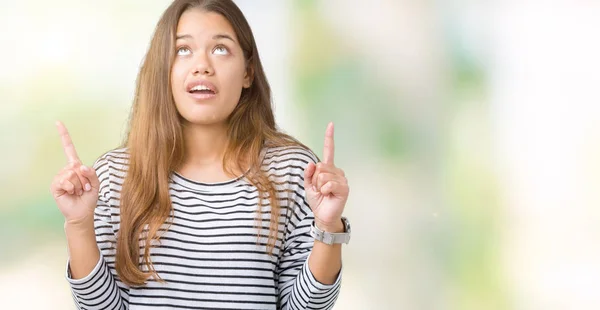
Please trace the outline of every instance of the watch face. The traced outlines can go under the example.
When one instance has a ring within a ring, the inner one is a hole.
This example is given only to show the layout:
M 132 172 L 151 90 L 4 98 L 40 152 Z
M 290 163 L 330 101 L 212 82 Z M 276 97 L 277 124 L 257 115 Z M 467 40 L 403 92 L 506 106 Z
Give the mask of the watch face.
M 347 218 L 343 217 L 345 218 L 342 218 L 346 229 L 346 232 L 350 232 L 351 228 L 350 223 Z

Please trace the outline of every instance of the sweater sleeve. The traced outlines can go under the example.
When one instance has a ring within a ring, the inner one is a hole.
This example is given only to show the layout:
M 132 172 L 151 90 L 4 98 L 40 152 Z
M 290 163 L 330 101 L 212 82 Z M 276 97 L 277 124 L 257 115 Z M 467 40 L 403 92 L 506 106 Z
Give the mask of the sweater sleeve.
M 128 287 L 119 281 L 114 266 L 114 258 L 116 251 L 116 238 L 114 222 L 112 219 L 110 197 L 109 166 L 109 162 L 106 155 L 96 161 L 94 168 L 100 180 L 100 187 L 98 203 L 94 213 L 94 221 L 96 240 L 100 253 L 100 258 L 93 270 L 86 276 L 80 279 L 72 279 L 70 271 L 70 260 L 67 260 L 66 277 L 69 283 L 76 308 L 89 310 L 96 309 L 118 309 L 123 310 L 128 309 L 127 303 L 128 291 Z
M 329 285 L 319 283 L 309 269 L 308 260 L 313 247 L 314 240 L 310 233 L 310 229 L 314 216 L 305 198 L 303 184 L 303 175 L 306 164 L 302 165 L 301 179 L 292 202 L 292 211 L 286 229 L 286 236 L 278 267 L 278 284 L 280 309 L 288 310 L 311 309 L 332 309 L 340 291 L 341 285 L 341 270 L 333 284 Z M 311 161 L 315 162 L 313 154 Z

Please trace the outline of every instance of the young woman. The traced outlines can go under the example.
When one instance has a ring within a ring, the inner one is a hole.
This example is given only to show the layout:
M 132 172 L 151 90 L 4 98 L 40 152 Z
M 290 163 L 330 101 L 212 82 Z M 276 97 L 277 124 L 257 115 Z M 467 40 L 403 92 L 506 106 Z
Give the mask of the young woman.
M 253 34 L 243 14 L 231 0 L 175 0 L 160 18 L 139 75 L 127 138 L 122 146 L 101 156 L 91 168 L 84 166 L 78 157 L 67 130 L 61 122 L 57 123 L 68 163 L 54 178 L 50 189 L 64 218 L 69 251 L 67 274 L 77 308 L 85 309 L 331 309 L 339 293 L 341 274 L 341 244 L 349 241 L 349 224 L 342 214 L 350 190 L 343 171 L 334 165 L 333 125 L 329 124 L 325 133 L 324 157 L 321 163 L 305 145 L 277 130 L 272 110 L 270 89 L 261 64 Z

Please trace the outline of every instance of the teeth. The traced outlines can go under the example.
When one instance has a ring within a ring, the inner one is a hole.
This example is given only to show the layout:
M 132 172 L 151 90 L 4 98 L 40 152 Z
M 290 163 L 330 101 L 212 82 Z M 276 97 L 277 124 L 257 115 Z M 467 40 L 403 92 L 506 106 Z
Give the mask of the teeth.
M 208 87 L 203 85 L 198 85 L 194 87 L 189 91 L 193 91 L 208 90 L 212 90 Z

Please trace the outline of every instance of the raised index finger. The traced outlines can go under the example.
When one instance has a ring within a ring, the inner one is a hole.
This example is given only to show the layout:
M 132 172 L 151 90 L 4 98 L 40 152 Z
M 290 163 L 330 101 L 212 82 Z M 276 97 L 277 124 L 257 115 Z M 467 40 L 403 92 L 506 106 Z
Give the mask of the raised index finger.
M 79 163 L 81 162 L 78 156 L 71 138 L 67 129 L 62 122 L 58 121 L 57 120 L 56 124 L 59 134 L 61 138 L 62 144 L 64 151 L 69 163 Z
M 324 146 L 323 158 L 323 162 L 327 164 L 334 164 L 334 127 L 333 122 L 330 122 L 327 127 L 325 135 Z

